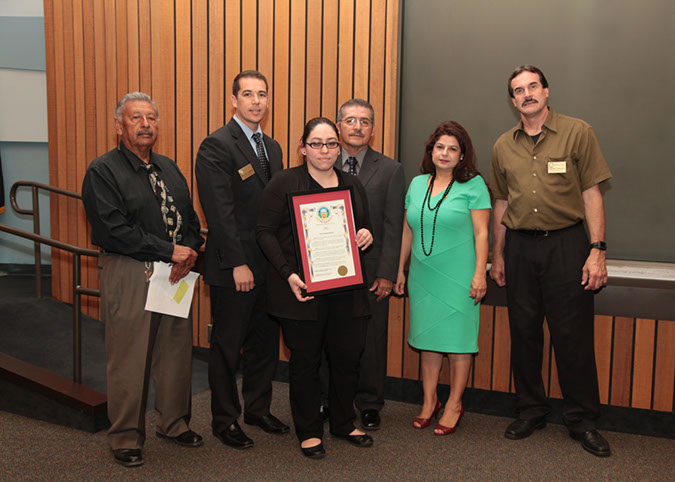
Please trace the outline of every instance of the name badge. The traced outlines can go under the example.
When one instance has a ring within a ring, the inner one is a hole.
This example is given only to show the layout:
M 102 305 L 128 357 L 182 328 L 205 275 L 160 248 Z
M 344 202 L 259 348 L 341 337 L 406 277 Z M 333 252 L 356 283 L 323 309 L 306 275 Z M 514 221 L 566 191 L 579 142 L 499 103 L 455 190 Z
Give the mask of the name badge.
M 253 175 L 255 172 L 251 164 L 250 163 L 238 170 L 238 172 L 242 180 L 245 180 Z
M 551 174 L 566 173 L 566 161 L 549 161 L 548 164 L 548 173 Z

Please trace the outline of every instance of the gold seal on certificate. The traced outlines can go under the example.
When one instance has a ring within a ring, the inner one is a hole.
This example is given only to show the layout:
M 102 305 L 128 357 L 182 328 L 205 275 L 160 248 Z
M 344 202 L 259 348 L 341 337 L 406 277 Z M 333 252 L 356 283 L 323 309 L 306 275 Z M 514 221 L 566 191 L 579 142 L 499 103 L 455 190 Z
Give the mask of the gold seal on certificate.
M 293 225 L 299 254 L 302 260 L 303 279 L 307 285 L 307 294 L 317 294 L 348 289 L 363 286 L 364 282 L 359 252 L 355 239 L 355 225 L 352 205 L 351 188 L 335 188 L 314 192 L 288 194 L 294 219 Z

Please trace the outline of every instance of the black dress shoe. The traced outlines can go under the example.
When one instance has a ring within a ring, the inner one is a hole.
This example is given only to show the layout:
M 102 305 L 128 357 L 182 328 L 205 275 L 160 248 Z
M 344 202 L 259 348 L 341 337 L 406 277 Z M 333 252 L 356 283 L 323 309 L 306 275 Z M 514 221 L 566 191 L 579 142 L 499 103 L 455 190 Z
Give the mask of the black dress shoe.
M 305 448 L 301 447 L 302 454 L 306 457 L 314 459 L 321 459 L 325 457 L 326 453 L 322 443 L 317 444 L 319 445 Z
M 203 445 L 203 438 L 192 430 L 188 430 L 179 435 L 175 437 L 171 437 L 166 435 L 159 432 L 155 432 L 157 436 L 166 440 L 172 441 L 182 446 L 191 447 L 198 447 Z
M 522 439 L 528 437 L 537 429 L 541 429 L 545 427 L 546 423 L 545 419 L 532 419 L 528 420 L 524 419 L 517 419 L 508 426 L 504 435 L 505 437 L 513 440 Z
M 245 414 L 244 422 L 249 425 L 255 425 L 261 428 L 266 432 L 274 434 L 284 434 L 289 432 L 289 427 L 272 415 L 270 414 L 259 417 L 247 417 Z
M 126 467 L 135 467 L 139 466 L 143 464 L 142 453 L 141 449 L 117 449 L 113 451 L 114 458 L 116 462 Z
M 373 444 L 373 439 L 370 435 L 366 434 L 361 434 L 357 435 L 335 436 L 337 437 L 346 440 L 355 446 L 360 447 L 371 447 Z
M 223 443 L 231 447 L 239 449 L 246 449 L 252 447 L 254 444 L 253 440 L 247 437 L 239 425 L 237 421 L 235 421 L 227 428 L 219 432 L 214 427 L 213 434 Z
M 582 433 L 570 432 L 570 436 L 574 439 L 582 442 L 582 446 L 585 450 L 594 455 L 600 457 L 607 457 L 611 455 L 611 451 L 608 441 L 596 430 L 592 430 Z
M 366 409 L 361 412 L 361 427 L 366 430 L 379 430 L 381 421 L 378 411 L 374 409 Z

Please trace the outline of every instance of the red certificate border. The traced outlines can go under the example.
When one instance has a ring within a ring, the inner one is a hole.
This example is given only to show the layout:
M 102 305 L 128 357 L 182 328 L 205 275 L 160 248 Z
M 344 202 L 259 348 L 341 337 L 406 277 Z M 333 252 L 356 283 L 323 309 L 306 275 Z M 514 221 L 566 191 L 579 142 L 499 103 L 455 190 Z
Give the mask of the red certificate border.
M 296 243 L 296 252 L 301 261 L 302 272 L 302 278 L 307 286 L 307 294 L 316 295 L 353 289 L 365 286 L 361 260 L 361 252 L 356 243 L 355 217 L 353 210 L 353 186 L 344 187 L 330 188 L 324 190 L 293 193 L 288 194 L 294 236 Z M 300 205 L 309 203 L 328 202 L 340 199 L 345 203 L 351 250 L 355 271 L 355 275 L 317 282 L 312 282 L 309 275 L 309 262 L 307 252 L 305 248 L 306 244 L 300 209 Z

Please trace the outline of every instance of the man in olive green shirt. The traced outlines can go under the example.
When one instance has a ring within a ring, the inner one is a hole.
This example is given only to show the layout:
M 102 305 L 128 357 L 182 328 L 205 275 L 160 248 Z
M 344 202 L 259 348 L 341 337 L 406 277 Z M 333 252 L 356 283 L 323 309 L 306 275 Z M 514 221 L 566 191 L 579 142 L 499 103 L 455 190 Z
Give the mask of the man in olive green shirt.
M 505 433 L 506 438 L 522 439 L 545 426 L 545 417 L 550 411 L 541 374 L 543 342 L 542 320 L 546 317 L 555 351 L 559 382 L 564 396 L 563 419 L 572 438 L 581 441 L 583 448 L 597 456 L 610 456 L 609 443 L 594 428 L 599 412 L 599 397 L 594 348 L 594 318 L 593 293 L 607 282 L 604 205 L 599 183 L 611 177 L 593 129 L 584 121 L 559 114 L 548 106 L 549 86 L 543 73 L 534 66 L 522 65 L 513 72 L 508 81 L 508 89 L 514 105 L 521 115 L 521 122 L 498 139 L 493 148 L 489 184 L 494 196 L 493 257 L 490 275 L 500 287 L 506 284 L 511 336 L 511 359 L 517 398 L 518 419 L 509 425 Z M 582 223 L 585 219 L 590 235 L 590 241 Z

